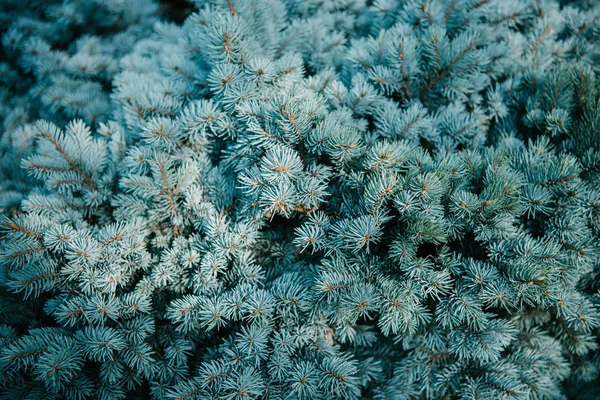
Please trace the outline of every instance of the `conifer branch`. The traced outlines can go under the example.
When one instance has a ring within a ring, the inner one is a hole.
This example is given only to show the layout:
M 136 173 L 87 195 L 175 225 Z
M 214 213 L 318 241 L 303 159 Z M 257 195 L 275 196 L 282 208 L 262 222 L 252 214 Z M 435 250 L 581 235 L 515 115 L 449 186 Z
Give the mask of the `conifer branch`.
M 82 182 L 92 190 L 97 192 L 97 188 L 91 177 L 86 174 L 78 163 L 70 157 L 68 153 L 63 149 L 59 142 L 55 140 L 52 136 L 49 131 L 45 130 L 41 132 L 41 136 L 50 142 L 54 147 L 62 156 L 66 160 L 73 170 L 75 170 L 82 178 Z

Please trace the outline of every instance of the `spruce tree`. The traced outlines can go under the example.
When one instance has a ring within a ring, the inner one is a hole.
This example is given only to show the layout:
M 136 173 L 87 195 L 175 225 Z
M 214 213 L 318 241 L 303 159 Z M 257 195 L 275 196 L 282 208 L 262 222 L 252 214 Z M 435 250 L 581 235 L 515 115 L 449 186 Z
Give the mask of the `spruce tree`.
M 600 396 L 600 68 L 600 7 L 589 1 L 524 0 L 195 0 L 193 12 L 180 23 L 165 19 L 158 4 L 150 0 L 29 1 L 23 6 L 0 0 L 2 28 L 0 179 L 0 399 L 388 399 L 594 399 Z

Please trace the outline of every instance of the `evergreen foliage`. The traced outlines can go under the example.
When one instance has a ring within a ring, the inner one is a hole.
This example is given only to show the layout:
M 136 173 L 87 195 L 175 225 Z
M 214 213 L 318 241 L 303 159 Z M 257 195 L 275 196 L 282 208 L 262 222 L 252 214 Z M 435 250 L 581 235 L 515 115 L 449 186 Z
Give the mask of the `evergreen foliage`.
M 180 24 L 159 19 L 158 5 L 150 0 L 28 1 L 26 5 L 0 0 L 2 25 L 0 187 L 0 399 L 389 399 L 594 399 L 600 397 L 600 8 L 590 1 L 521 0 L 195 0 L 194 11 Z

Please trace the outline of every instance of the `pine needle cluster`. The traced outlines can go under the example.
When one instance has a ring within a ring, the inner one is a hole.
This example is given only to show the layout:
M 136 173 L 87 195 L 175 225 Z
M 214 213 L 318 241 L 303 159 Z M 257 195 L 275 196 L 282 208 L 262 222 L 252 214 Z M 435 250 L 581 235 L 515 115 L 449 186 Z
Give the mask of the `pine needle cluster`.
M 600 391 L 600 7 L 590 1 L 520 0 L 194 0 L 194 11 L 181 24 L 162 20 L 159 5 L 150 0 L 28 0 L 26 6 L 0 0 L 2 51 L 0 65 L 0 399 L 222 399 L 226 400 L 391 399 L 596 399 Z

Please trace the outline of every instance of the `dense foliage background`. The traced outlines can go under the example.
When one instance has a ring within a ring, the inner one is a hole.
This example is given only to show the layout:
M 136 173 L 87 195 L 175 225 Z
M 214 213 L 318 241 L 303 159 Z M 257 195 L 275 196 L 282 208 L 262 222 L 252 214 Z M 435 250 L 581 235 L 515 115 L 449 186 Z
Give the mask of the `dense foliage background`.
M 0 0 L 0 132 L 0 399 L 472 399 L 599 399 L 600 251 L 600 9 L 594 1 L 508 0 L 209 0 L 162 2 L 147 0 Z

